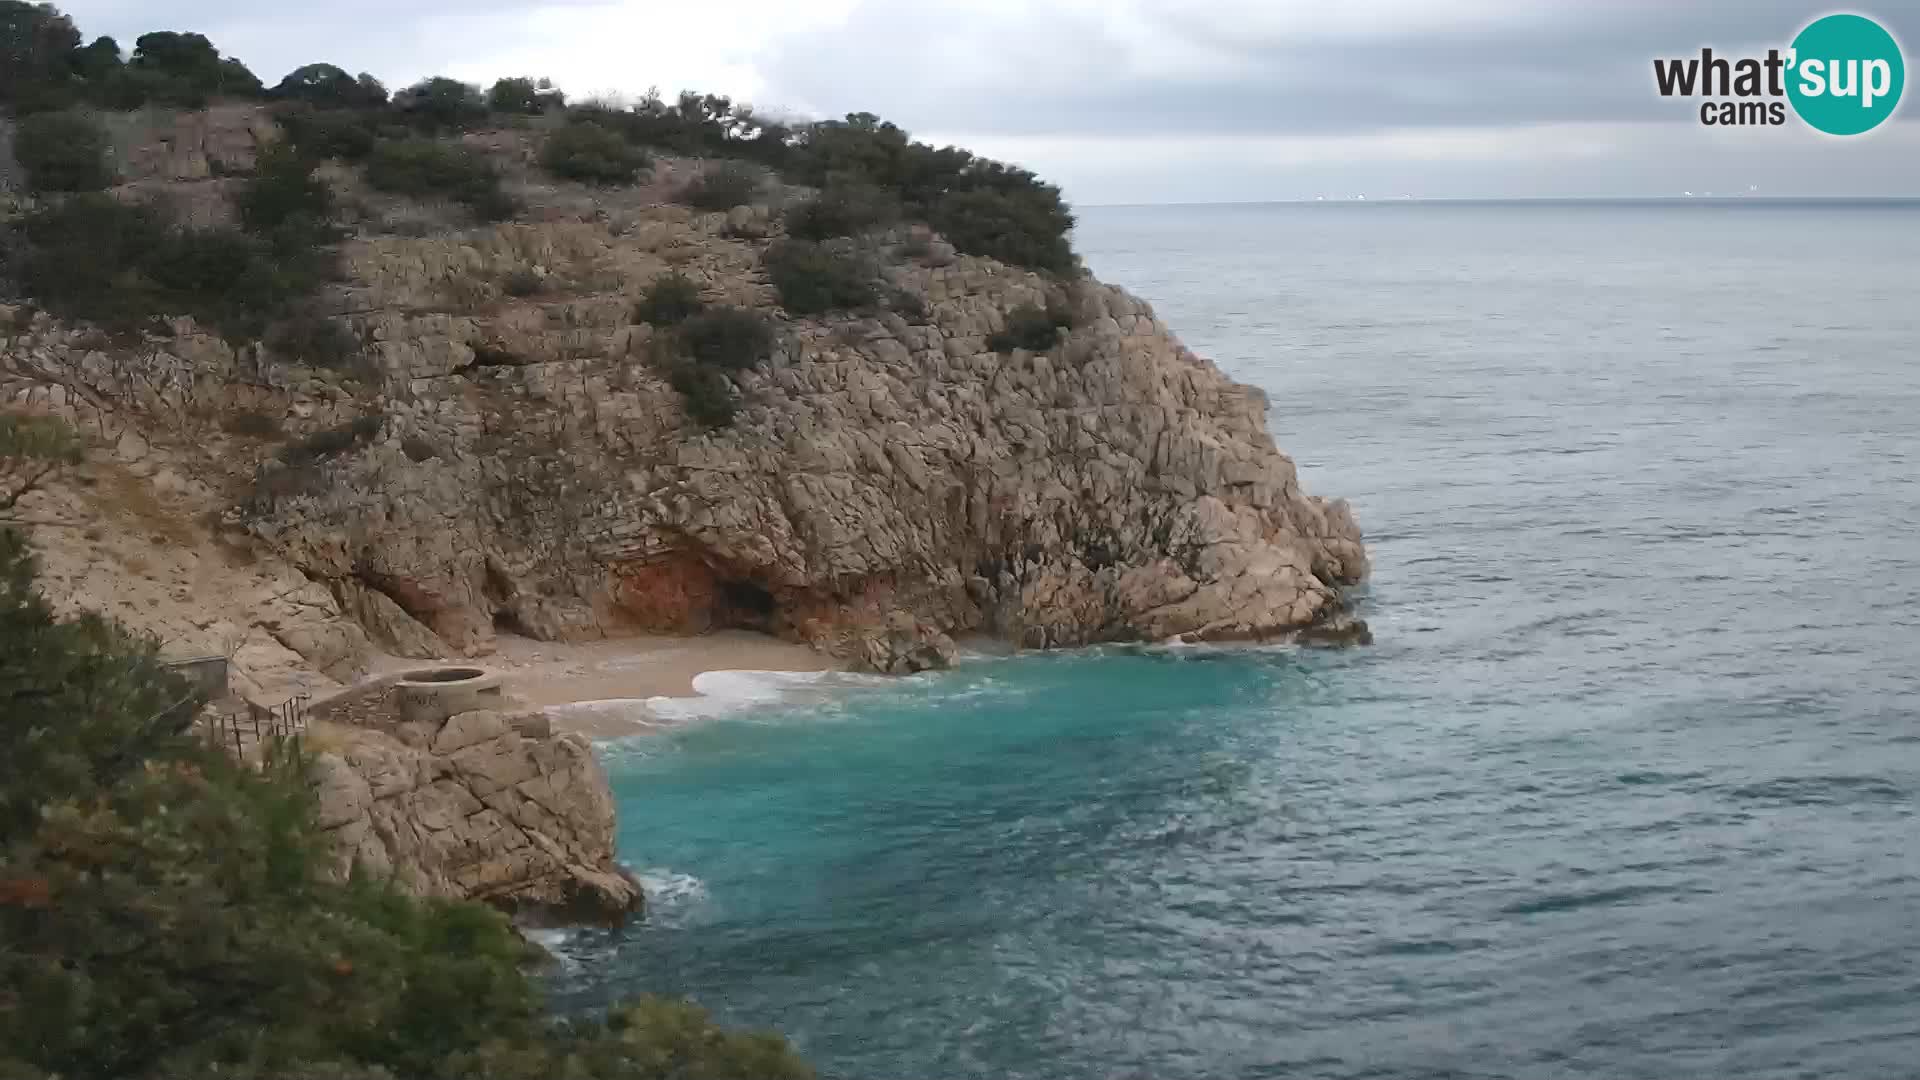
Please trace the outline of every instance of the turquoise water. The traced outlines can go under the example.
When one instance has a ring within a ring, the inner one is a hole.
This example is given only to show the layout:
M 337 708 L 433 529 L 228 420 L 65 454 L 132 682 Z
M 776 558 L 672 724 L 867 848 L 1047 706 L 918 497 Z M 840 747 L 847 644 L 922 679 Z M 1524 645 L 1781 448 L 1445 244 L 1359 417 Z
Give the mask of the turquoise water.
M 568 939 L 555 989 L 569 1009 L 642 989 L 688 995 L 732 1020 L 780 1028 L 830 1077 L 1848 1077 L 1920 1075 L 1920 493 L 1920 307 L 1909 302 L 1920 214 L 1906 208 L 1616 207 L 1151 208 L 1088 211 L 1079 241 L 1095 271 L 1146 296 L 1191 345 L 1272 394 L 1274 431 L 1315 491 L 1352 498 L 1377 562 L 1360 602 L 1379 644 L 1351 652 L 1124 650 L 973 660 L 957 671 L 746 710 L 605 750 L 622 809 L 621 852 L 653 885 L 647 924 Z

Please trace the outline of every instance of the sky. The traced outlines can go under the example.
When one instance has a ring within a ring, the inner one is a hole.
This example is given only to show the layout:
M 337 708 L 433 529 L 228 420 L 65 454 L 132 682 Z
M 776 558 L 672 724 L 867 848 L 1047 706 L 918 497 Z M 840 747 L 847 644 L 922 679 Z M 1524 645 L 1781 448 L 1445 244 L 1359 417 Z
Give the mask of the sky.
M 817 118 L 872 111 L 932 143 L 953 143 L 1039 171 L 1078 205 L 1348 198 L 1638 197 L 1707 194 L 1920 196 L 1920 90 L 1910 90 L 1894 118 L 1866 136 L 1830 138 L 1800 125 L 1735 128 L 1702 127 L 1697 103 L 1658 97 L 1651 60 L 1699 53 L 1760 57 L 1832 7 L 1785 0 L 731 0 L 338 0 L 295 7 L 262 0 L 75 0 L 59 4 L 87 35 L 112 34 L 125 47 L 154 28 L 200 31 L 270 84 L 297 65 L 320 61 L 374 74 L 394 88 L 435 73 L 486 83 L 504 75 L 549 76 L 573 96 L 636 97 L 650 88 L 724 93 L 773 110 Z M 1902 41 L 1910 64 L 1920 39 L 1920 0 L 1880 0 L 1851 10 L 1873 17 Z

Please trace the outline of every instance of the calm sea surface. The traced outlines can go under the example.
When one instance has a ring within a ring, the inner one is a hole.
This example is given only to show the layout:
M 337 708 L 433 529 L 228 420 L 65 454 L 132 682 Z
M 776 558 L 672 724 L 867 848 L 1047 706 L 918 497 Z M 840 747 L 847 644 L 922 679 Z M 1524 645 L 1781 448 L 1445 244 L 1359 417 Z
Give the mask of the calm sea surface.
M 1351 652 L 1100 651 L 976 661 L 944 675 L 790 698 L 605 751 L 622 806 L 622 855 L 653 884 L 653 917 L 625 933 L 571 936 L 555 983 L 565 1008 L 644 990 L 689 995 L 731 1020 L 778 1027 L 831 1077 L 891 1080 L 957 1078 L 1920 1077 L 1920 209 L 1748 206 L 1298 206 L 1086 210 L 1078 244 L 1096 273 L 1147 298 L 1191 346 L 1272 395 L 1272 430 L 1313 492 L 1350 498 L 1372 546 L 1376 576 L 1359 598 L 1379 644 Z

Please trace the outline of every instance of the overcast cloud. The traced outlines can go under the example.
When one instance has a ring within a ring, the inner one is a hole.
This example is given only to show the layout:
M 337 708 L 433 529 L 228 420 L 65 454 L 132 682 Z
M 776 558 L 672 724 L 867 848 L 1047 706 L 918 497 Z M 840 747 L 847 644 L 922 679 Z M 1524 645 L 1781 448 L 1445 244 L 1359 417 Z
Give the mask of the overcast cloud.
M 1764 54 L 1829 7 L 1778 0 L 1719 3 L 1678 0 L 1321 0 L 1098 0 L 838 0 L 801 4 L 769 0 L 719 0 L 703 6 L 645 0 L 418 0 L 408 5 L 355 0 L 293 8 L 232 0 L 101 0 L 63 4 L 89 34 L 112 33 L 126 45 L 147 28 L 198 29 L 270 82 L 298 64 L 321 59 L 398 84 L 441 72 L 481 82 L 503 74 L 550 75 L 574 95 L 700 88 L 817 116 L 872 110 L 925 137 L 1016 160 L 1063 184 L 1076 203 L 1401 195 L 1437 197 L 1715 193 L 1920 195 L 1920 112 L 1909 96 L 1896 120 L 1869 136 L 1830 140 L 1798 126 L 1728 130 L 1701 127 L 1694 106 L 1653 93 L 1651 59 L 1695 53 L 1703 44 L 1732 55 Z M 1910 46 L 1920 40 L 1920 1 L 1862 7 Z

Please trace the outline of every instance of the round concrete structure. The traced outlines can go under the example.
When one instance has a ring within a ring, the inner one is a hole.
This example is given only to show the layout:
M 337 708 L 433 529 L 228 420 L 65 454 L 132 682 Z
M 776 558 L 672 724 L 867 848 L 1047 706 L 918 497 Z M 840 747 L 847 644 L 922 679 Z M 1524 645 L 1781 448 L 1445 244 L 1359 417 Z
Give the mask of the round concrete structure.
M 470 666 L 449 666 L 404 672 L 394 683 L 394 695 L 398 713 L 404 722 L 438 724 L 455 715 L 482 709 L 499 709 L 504 703 L 500 675 L 482 668 Z

